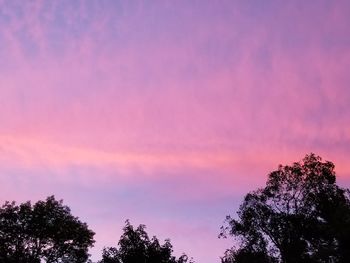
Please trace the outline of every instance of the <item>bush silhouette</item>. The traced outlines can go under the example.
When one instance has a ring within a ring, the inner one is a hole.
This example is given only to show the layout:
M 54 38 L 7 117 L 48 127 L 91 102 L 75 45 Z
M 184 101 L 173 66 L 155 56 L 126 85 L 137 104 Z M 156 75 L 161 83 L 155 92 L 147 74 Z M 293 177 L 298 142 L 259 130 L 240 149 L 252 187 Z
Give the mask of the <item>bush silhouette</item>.
M 145 225 L 141 225 L 134 229 L 134 228 L 127 219 L 124 229 L 123 227 L 124 232 L 120 238 L 118 244 L 118 248 L 114 247 L 105 248 L 103 251 L 102 259 L 99 263 L 184 263 L 188 262 L 188 258 L 185 254 L 177 259 L 172 255 L 173 249 L 170 240 L 165 240 L 165 244 L 161 245 L 155 235 L 151 240 L 145 230 Z
M 0 209 L 0 263 L 39 263 L 43 261 L 50 263 L 57 262 L 71 262 L 82 263 L 87 261 L 89 255 L 88 250 L 94 242 L 93 238 L 94 234 L 85 223 L 83 223 L 77 218 L 71 215 L 70 209 L 60 201 L 55 200 L 54 196 L 50 196 L 44 201 L 39 201 L 33 205 L 29 202 L 18 205 L 14 202 L 6 202 Z

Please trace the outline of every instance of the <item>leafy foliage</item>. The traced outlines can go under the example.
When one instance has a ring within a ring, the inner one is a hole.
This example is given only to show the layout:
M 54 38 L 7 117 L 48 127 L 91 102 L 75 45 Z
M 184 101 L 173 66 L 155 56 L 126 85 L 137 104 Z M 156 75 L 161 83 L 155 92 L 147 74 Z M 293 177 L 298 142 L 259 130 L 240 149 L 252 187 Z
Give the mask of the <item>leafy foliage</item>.
M 6 202 L 0 209 L 0 262 L 9 263 L 39 263 L 43 260 L 48 263 L 61 262 L 75 262 L 79 263 L 86 262 L 88 258 L 88 249 L 94 242 L 93 238 L 94 234 L 85 223 L 80 222 L 76 217 L 72 216 L 68 207 L 63 205 L 62 201 L 55 200 L 54 196 L 50 196 L 44 201 L 39 201 L 33 205 L 29 202 L 18 205 L 14 202 Z
M 286 263 L 293 262 L 347 262 L 350 257 L 350 205 L 349 190 L 343 189 L 336 185 L 336 177 L 333 163 L 327 161 L 323 163 L 320 157 L 310 154 L 305 157 L 301 162 L 297 162 L 290 166 L 279 166 L 278 170 L 274 171 L 269 175 L 266 187 L 247 194 L 238 211 L 238 220 L 227 216 L 227 227 L 222 227 L 221 236 L 231 235 L 237 238 L 242 246 L 238 249 L 228 250 L 221 261 L 226 263 L 233 262 L 281 262 Z M 254 260 L 248 259 L 253 256 Z
M 101 263 L 184 263 L 188 262 L 188 257 L 185 255 L 183 255 L 177 259 L 172 254 L 173 250 L 171 245 L 170 240 L 165 240 L 165 244 L 161 245 L 156 237 L 149 239 L 148 235 L 145 230 L 145 226 L 143 225 L 138 226 L 135 230 L 128 220 L 123 230 L 124 232 L 121 237 L 118 244 L 119 248 L 112 247 L 103 249 L 103 253 Z M 189 263 L 193 263 L 191 260 Z

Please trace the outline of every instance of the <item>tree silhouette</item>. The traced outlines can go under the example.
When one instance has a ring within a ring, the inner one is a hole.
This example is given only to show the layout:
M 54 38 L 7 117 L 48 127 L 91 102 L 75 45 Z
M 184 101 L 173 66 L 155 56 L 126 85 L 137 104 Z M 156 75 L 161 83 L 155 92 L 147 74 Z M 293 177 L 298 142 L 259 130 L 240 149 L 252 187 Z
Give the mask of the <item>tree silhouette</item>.
M 145 230 L 145 225 L 141 225 L 134 229 L 134 228 L 127 219 L 124 229 L 123 227 L 124 232 L 120 238 L 119 243 L 118 241 L 119 248 L 113 247 L 105 248 L 103 251 L 102 259 L 99 263 L 184 263 L 188 262 L 188 258 L 185 254 L 177 259 L 172 255 L 173 249 L 170 240 L 165 240 L 165 244 L 161 245 L 156 237 L 149 239 L 148 235 Z M 189 263 L 193 263 L 190 259 Z
M 82 223 L 79 219 L 71 215 L 70 210 L 67 206 L 64 206 L 62 201 L 55 200 L 54 196 L 50 196 L 44 201 L 39 201 L 33 205 L 29 202 L 18 205 L 14 202 L 6 202 L 0 209 L 0 262 L 5 263 L 39 263 L 43 261 L 48 263 L 61 262 L 71 262 L 82 263 L 87 261 L 88 257 L 88 249 L 94 242 L 93 237 L 95 233 L 88 229 L 87 223 Z
M 290 166 L 279 166 L 278 170 L 274 171 L 269 174 L 265 188 L 257 190 L 247 194 L 238 211 L 238 220 L 230 216 L 226 218 L 227 225 L 222 228 L 221 236 L 231 235 L 238 239 L 241 245 L 239 249 L 228 250 L 221 261 L 225 263 L 259 262 L 263 263 L 274 262 L 292 263 L 315 262 L 338 262 L 343 263 L 348 262 L 350 255 L 350 205 L 349 190 L 343 189 L 336 185 L 336 177 L 333 163 L 327 161 L 323 162 L 320 157 L 310 153 L 301 162 L 297 162 Z

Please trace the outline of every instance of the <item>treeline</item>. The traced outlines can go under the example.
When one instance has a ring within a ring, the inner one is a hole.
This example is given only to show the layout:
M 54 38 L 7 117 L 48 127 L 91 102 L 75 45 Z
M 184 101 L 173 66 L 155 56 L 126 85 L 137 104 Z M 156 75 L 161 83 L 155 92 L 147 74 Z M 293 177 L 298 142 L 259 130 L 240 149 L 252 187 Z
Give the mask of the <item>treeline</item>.
M 228 249 L 221 258 L 221 263 L 284 263 L 349 262 L 350 254 L 350 193 L 348 189 L 343 189 L 336 184 L 336 176 L 333 163 L 323 160 L 318 156 L 310 153 L 301 161 L 288 166 L 279 166 L 277 170 L 270 173 L 265 187 L 251 192 L 246 195 L 235 217 L 227 216 L 225 225 L 221 227 L 220 237 L 233 237 L 239 246 Z M 92 262 L 89 258 L 88 249 L 94 245 L 94 233 L 87 225 L 72 215 L 68 206 L 50 196 L 45 200 L 32 204 L 28 202 L 20 204 L 13 202 L 6 202 L 0 209 L 0 263 L 79 263 Z M 127 220 L 123 232 L 116 247 L 107 247 L 102 251 L 100 263 L 194 263 L 185 253 L 177 259 L 173 254 L 173 247 L 168 239 L 162 244 L 155 236 L 150 239 L 143 224 L 135 228 Z

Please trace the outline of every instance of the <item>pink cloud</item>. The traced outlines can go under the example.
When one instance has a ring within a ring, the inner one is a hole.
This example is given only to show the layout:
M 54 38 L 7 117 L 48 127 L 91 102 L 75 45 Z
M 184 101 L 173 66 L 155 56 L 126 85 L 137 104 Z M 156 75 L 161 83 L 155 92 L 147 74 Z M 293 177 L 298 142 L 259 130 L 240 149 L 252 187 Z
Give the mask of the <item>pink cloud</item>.
M 302 159 L 303 155 L 312 151 L 335 163 L 341 182 L 347 185 L 350 171 L 347 158 L 350 147 L 348 70 L 350 58 L 347 29 L 347 2 L 325 5 L 285 3 L 273 4 L 202 3 L 198 6 L 190 2 L 144 4 L 140 3 L 123 3 L 119 6 L 77 2 L 77 6 L 61 2 L 34 1 L 13 6 L 0 2 L 2 21 L 7 26 L 0 26 L 1 49 L 0 74 L 0 170 L 10 174 L 0 176 L 2 184 L 2 199 L 9 197 L 24 199 L 34 196 L 38 198 L 50 190 L 69 196 L 69 200 L 77 207 L 85 205 L 67 189 L 77 187 L 76 193 L 85 196 L 85 191 L 98 192 L 93 198 L 99 199 L 111 187 L 108 198 L 119 203 L 125 202 L 122 211 L 144 220 L 156 233 L 165 237 L 174 237 L 179 248 L 189 253 L 193 245 L 196 256 L 208 250 L 209 243 L 202 241 L 194 247 L 195 237 L 206 241 L 216 231 L 213 223 L 204 223 L 198 227 L 168 218 L 153 219 L 143 211 L 135 212 L 136 208 L 127 209 L 127 205 L 136 205 L 144 199 L 143 194 L 153 200 L 164 199 L 171 204 L 202 203 L 215 207 L 224 199 L 235 198 L 263 184 L 268 172 L 276 168 L 278 164 L 286 164 Z M 110 227 L 121 228 L 121 224 L 96 222 L 99 233 L 98 238 L 110 242 L 108 235 Z M 161 213 L 161 202 L 155 201 L 154 213 Z M 87 213 L 102 216 L 98 207 Z M 124 220 L 121 214 L 110 215 L 117 221 Z M 198 214 L 184 210 L 190 217 L 199 218 Z M 215 245 L 214 252 L 218 254 L 222 245 Z M 125 189 L 126 197 L 116 195 Z M 194 236 L 186 240 L 185 233 L 190 233 Z M 210 258 L 209 253 L 201 258 Z

